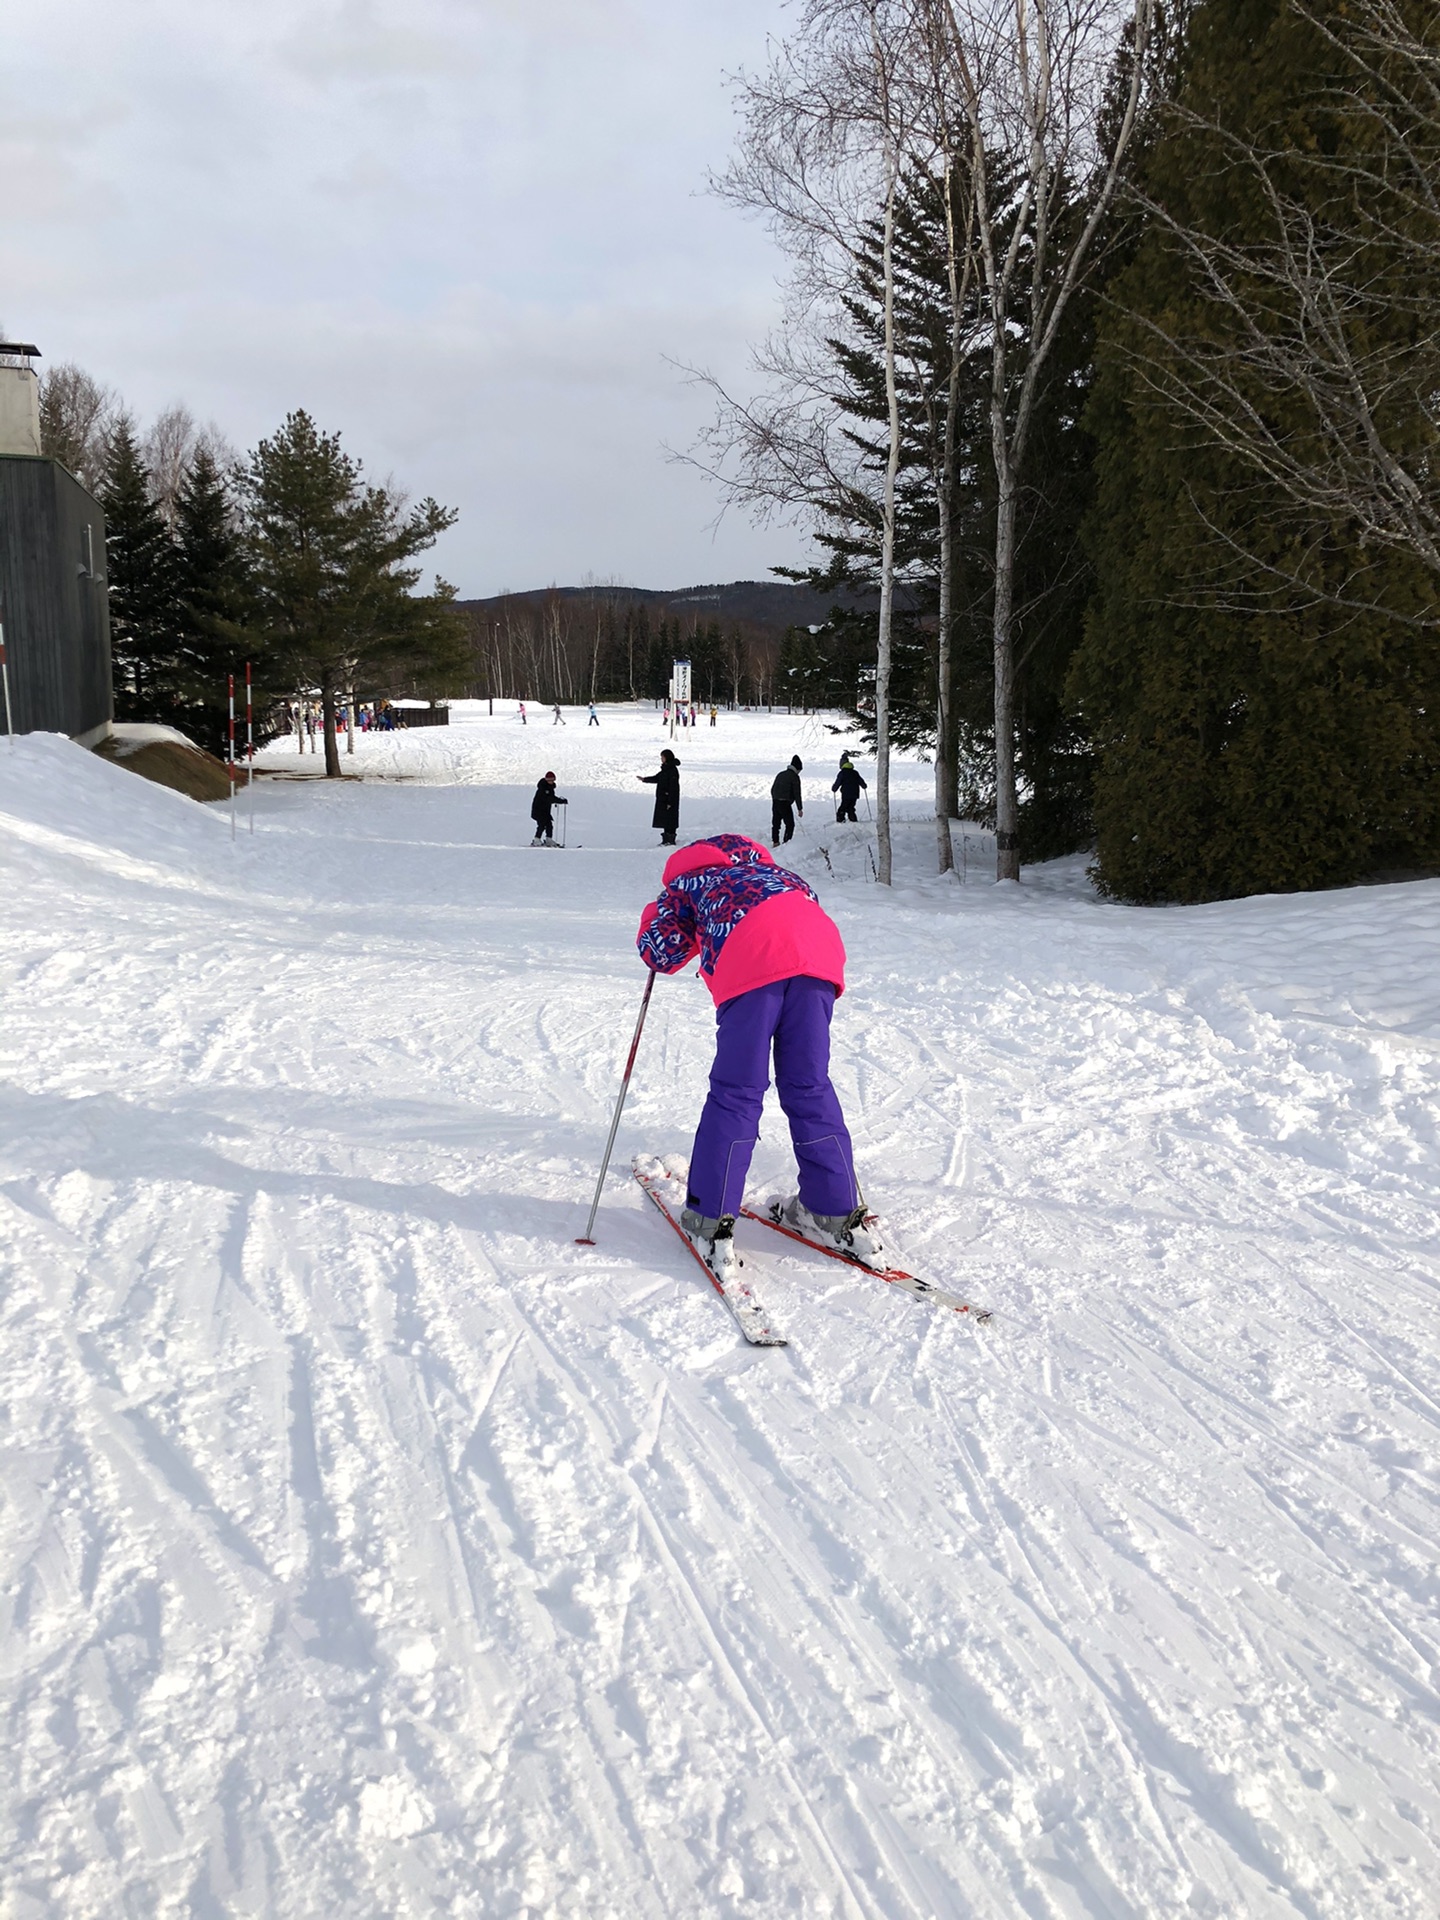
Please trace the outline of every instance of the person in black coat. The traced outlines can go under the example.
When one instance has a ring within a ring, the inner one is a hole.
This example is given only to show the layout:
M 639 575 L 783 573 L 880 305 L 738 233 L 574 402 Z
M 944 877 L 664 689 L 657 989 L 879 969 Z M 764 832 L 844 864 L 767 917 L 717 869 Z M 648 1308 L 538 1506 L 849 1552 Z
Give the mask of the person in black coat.
M 803 818 L 803 797 L 800 779 L 803 764 L 798 755 L 793 756 L 788 766 L 777 774 L 771 788 L 772 810 L 772 846 L 792 840 L 795 829 L 795 811 Z
M 538 781 L 530 810 L 531 818 L 535 825 L 535 835 L 531 845 L 555 845 L 553 834 L 553 809 L 556 805 L 565 806 L 569 802 L 556 794 L 556 774 L 550 770 Z
M 652 825 L 661 831 L 661 845 L 675 845 L 677 840 L 679 813 L 679 762 L 672 750 L 662 749 L 660 770 L 654 775 L 637 777 L 642 783 L 655 785 L 656 789 Z
M 859 793 L 867 788 L 867 784 L 846 754 L 842 758 L 837 776 L 832 785 L 832 792 L 839 792 L 840 798 L 836 818 L 837 824 L 847 820 L 857 823 L 856 809 Z

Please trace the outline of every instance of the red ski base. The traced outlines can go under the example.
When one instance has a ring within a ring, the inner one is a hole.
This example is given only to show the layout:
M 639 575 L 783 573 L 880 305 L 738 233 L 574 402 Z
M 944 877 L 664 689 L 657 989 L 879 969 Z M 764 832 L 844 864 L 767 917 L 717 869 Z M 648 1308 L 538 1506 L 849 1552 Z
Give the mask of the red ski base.
M 938 1287 L 919 1277 L 897 1268 L 877 1268 L 838 1248 L 828 1246 L 805 1235 L 776 1217 L 776 1211 L 760 1212 L 748 1207 L 741 1207 L 741 1216 L 766 1226 L 807 1248 L 881 1280 L 916 1297 L 969 1316 L 979 1325 L 991 1321 L 992 1311 L 975 1306 L 961 1297 Z
M 727 1289 L 701 1255 L 658 1189 L 654 1177 L 637 1164 L 633 1169 L 634 1177 L 684 1245 L 711 1285 L 730 1311 L 746 1340 L 753 1346 L 784 1347 L 787 1339 L 771 1325 L 764 1309 L 746 1281 L 738 1280 Z

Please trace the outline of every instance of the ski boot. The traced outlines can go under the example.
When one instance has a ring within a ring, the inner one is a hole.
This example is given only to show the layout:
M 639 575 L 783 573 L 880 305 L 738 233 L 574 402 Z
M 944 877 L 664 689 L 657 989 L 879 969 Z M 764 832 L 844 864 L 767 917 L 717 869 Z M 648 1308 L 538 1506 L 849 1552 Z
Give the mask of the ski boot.
M 680 1225 L 706 1264 L 722 1286 L 727 1286 L 738 1277 L 741 1262 L 736 1252 L 733 1238 L 735 1222 L 735 1216 L 703 1217 L 688 1206 L 680 1213 Z
M 847 1215 L 816 1215 L 800 1202 L 798 1195 L 779 1207 L 778 1218 L 796 1232 L 821 1244 L 834 1246 L 838 1251 L 869 1267 L 880 1269 L 886 1266 L 886 1256 L 877 1218 L 861 1204 Z

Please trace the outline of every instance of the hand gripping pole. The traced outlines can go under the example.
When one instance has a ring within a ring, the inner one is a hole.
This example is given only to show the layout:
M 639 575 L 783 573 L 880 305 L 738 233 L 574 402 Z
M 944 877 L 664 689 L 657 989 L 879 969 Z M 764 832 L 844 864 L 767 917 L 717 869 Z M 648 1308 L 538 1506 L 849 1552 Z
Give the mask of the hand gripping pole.
M 656 976 L 652 968 L 647 980 L 623 1076 L 595 1190 L 585 1235 L 577 1237 L 577 1244 L 594 1245 L 593 1230 L 601 1195 L 631 1078 Z

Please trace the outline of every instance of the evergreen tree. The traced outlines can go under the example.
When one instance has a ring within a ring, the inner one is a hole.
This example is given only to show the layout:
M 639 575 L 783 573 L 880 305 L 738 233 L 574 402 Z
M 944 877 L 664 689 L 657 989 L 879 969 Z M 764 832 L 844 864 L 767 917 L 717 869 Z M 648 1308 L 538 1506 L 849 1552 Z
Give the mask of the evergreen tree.
M 185 731 L 218 756 L 226 753 L 228 732 L 228 674 L 239 671 L 246 657 L 258 664 L 258 638 L 242 628 L 249 606 L 249 579 L 245 548 L 228 487 L 211 452 L 203 446 L 196 453 L 177 491 L 174 527 L 178 690 L 186 709 Z M 257 704 L 265 705 L 263 672 L 254 685 Z
M 1383 140 L 1383 115 L 1338 125 L 1335 103 L 1350 82 L 1334 43 L 1282 0 L 1203 0 L 1191 20 L 1177 115 L 1144 159 L 1144 190 L 1168 218 L 1152 222 L 1112 292 L 1089 419 L 1098 441 L 1098 496 L 1089 534 L 1098 584 L 1071 684 L 1101 754 L 1096 793 L 1099 883 L 1113 894 L 1137 900 L 1197 900 L 1342 882 L 1375 867 L 1424 865 L 1440 857 L 1440 650 L 1424 621 L 1434 594 L 1421 566 L 1396 551 L 1377 552 L 1344 510 L 1297 515 L 1294 498 L 1174 398 L 1180 373 L 1165 366 L 1166 342 L 1202 339 L 1214 365 L 1230 360 L 1243 384 L 1242 348 L 1250 324 L 1281 326 L 1274 285 L 1255 274 L 1240 314 L 1215 303 L 1180 233 L 1209 236 L 1235 260 L 1266 246 L 1273 209 L 1255 173 L 1235 160 L 1248 145 L 1278 156 L 1288 192 L 1310 198 L 1320 236 L 1333 184 L 1312 160 L 1347 138 Z M 1257 380 L 1247 389 L 1255 420 L 1283 446 L 1303 448 L 1314 429 L 1298 386 Z M 1398 436 L 1425 432 L 1427 395 L 1397 383 L 1388 400 Z M 1397 357 L 1416 323 L 1397 306 L 1389 323 L 1377 307 L 1366 314 L 1375 349 L 1390 324 Z M 1371 286 L 1386 270 L 1378 254 L 1366 264 Z
M 439 581 L 433 595 L 414 594 L 420 570 L 408 564 L 454 522 L 455 514 L 428 498 L 407 514 L 388 489 L 365 484 L 360 464 L 341 449 L 338 435 L 321 433 L 307 413 L 293 412 L 273 437 L 260 443 L 239 480 L 245 506 L 255 616 L 278 673 L 299 690 L 318 690 L 322 702 L 327 777 L 341 776 L 335 717 L 340 698 L 352 684 L 361 694 L 440 694 L 468 684 L 471 661 L 466 627 L 454 608 L 454 590 Z
M 176 578 L 174 546 L 169 531 L 152 498 L 148 475 L 130 421 L 122 416 L 110 434 L 99 493 L 106 520 L 106 554 L 116 719 L 180 725 L 182 705 L 177 688 Z

